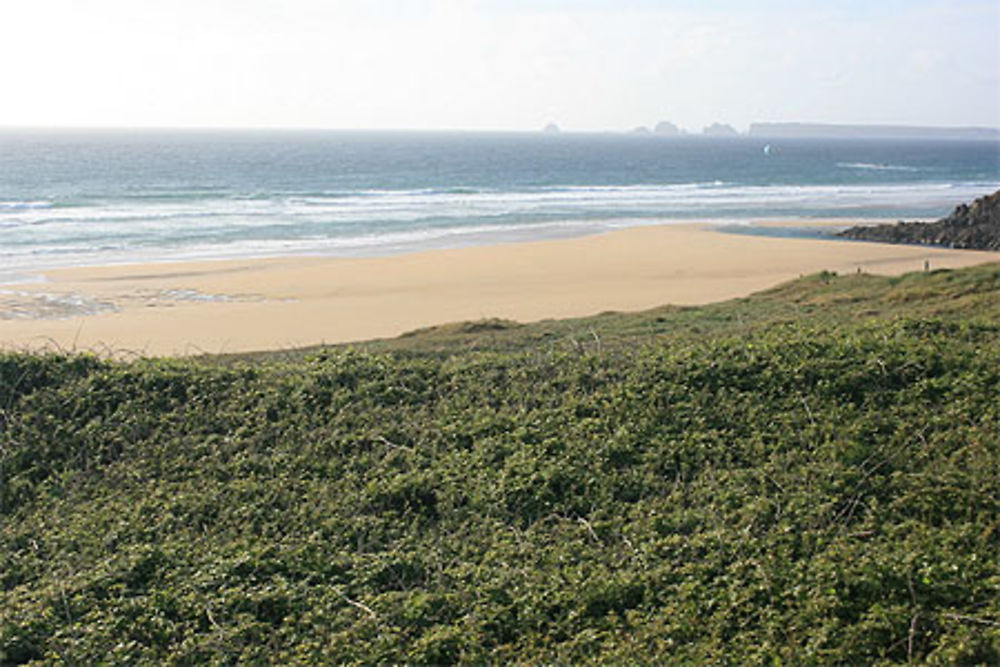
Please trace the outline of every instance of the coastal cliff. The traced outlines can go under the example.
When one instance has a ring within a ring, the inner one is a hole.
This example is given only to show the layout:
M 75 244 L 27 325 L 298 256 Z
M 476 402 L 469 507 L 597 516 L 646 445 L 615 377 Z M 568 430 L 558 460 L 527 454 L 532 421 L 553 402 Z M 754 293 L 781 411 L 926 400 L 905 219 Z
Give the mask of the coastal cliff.
M 976 199 L 971 205 L 961 204 L 948 216 L 932 223 L 905 222 L 871 226 L 855 226 L 841 232 L 839 236 L 860 240 L 895 243 L 934 245 L 965 249 L 1000 251 L 1000 190 L 992 194 Z

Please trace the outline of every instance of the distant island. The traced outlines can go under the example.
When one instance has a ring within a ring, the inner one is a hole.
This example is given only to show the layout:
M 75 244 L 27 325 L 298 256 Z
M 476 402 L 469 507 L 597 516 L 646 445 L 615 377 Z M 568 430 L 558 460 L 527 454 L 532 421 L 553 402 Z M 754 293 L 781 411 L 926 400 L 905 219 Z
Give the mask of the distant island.
M 958 139 L 995 140 L 1000 139 L 1000 129 L 980 127 L 931 127 L 888 125 L 852 125 L 801 123 L 792 122 L 786 123 L 759 122 L 750 124 L 748 136 L 758 138 L 844 138 L 867 139 Z
M 677 125 L 669 121 L 659 121 L 654 128 L 654 133 L 661 136 L 680 136 L 683 132 Z
M 711 137 L 735 137 L 740 135 L 731 125 L 716 122 L 704 128 L 702 132 L 704 136 Z
M 662 137 L 744 137 L 762 139 L 920 139 L 1000 141 L 1000 128 L 982 127 L 945 127 L 890 125 L 863 125 L 790 122 L 753 122 L 746 132 L 740 132 L 728 123 L 716 122 L 704 127 L 700 132 L 687 130 L 670 121 L 662 120 L 652 126 L 640 125 L 628 130 L 627 134 Z M 554 123 L 550 123 L 541 130 L 545 133 L 559 133 L 561 128 Z
M 948 216 L 932 223 L 904 222 L 893 224 L 854 226 L 840 233 L 843 237 L 861 240 L 891 243 L 936 245 L 954 248 L 996 251 L 1000 249 L 1000 191 L 974 200 L 971 205 L 961 204 Z

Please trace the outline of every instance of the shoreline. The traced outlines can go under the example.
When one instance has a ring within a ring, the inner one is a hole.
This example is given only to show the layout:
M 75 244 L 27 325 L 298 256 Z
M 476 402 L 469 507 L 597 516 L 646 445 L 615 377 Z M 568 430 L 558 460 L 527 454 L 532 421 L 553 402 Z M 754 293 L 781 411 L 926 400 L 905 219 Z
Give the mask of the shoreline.
M 815 229 L 818 235 L 837 229 L 860 225 L 888 224 L 900 221 L 893 217 L 869 217 L 849 218 L 827 217 L 768 216 L 753 218 L 706 218 L 610 219 L 597 224 L 574 223 L 565 225 L 530 227 L 470 236 L 461 240 L 432 239 L 406 244 L 360 245 L 352 249 L 266 251 L 196 252 L 185 251 L 174 256 L 164 253 L 109 255 L 95 259 L 63 258 L 17 265 L 0 270 L 0 287 L 45 282 L 45 275 L 58 271 L 118 267 L 276 260 L 291 258 L 344 260 L 389 258 L 418 253 L 550 241 L 558 241 L 597 236 L 635 228 L 670 226 L 698 226 L 727 233 L 753 233 L 745 230 L 778 230 L 790 228 Z M 937 218 L 907 218 L 907 221 L 932 222 Z
M 0 285 L 0 349 L 87 350 L 110 356 L 172 356 L 288 349 L 325 343 L 345 343 L 392 337 L 426 326 L 493 317 L 526 322 L 584 316 L 606 311 L 637 311 L 662 305 L 697 305 L 741 297 L 803 275 L 823 270 L 894 275 L 923 269 L 926 260 L 932 268 L 955 268 L 1000 260 L 1000 253 L 818 239 L 730 233 L 707 223 L 676 223 L 633 227 L 585 236 L 433 250 L 366 258 L 288 257 L 75 267 L 42 271 L 46 281 Z M 805 219 L 779 222 L 799 227 L 821 227 L 825 221 Z

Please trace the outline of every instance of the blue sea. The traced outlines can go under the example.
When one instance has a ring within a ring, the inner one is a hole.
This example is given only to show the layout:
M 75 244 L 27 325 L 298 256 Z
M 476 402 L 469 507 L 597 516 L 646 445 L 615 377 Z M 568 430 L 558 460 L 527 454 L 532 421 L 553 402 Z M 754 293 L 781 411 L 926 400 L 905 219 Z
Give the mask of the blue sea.
M 754 221 L 783 218 L 885 219 L 925 219 L 946 216 L 956 205 L 1000 189 L 1000 143 L 984 141 L 895 141 L 722 139 L 592 134 L 287 131 L 74 131 L 0 130 L 0 280 L 28 279 L 39 269 L 74 265 L 290 255 L 375 256 L 424 249 L 585 235 L 623 227 L 697 220 L 753 229 Z

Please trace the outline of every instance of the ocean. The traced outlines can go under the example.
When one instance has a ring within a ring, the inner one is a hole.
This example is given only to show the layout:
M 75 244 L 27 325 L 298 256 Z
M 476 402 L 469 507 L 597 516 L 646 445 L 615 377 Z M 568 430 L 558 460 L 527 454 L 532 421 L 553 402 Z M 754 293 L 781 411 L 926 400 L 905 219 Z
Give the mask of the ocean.
M 30 280 L 42 268 L 115 263 L 292 255 L 375 256 L 418 250 L 582 235 L 631 226 L 698 220 L 753 229 L 753 221 L 790 218 L 878 219 L 924 219 L 945 216 L 955 205 L 1000 189 L 1000 143 L 985 141 L 767 140 L 743 137 L 728 139 L 592 134 L 292 131 L 74 131 L 0 130 L 0 281 Z

